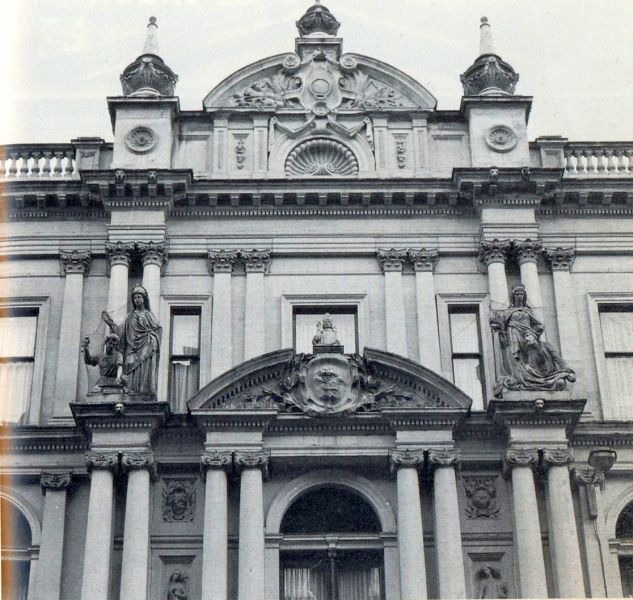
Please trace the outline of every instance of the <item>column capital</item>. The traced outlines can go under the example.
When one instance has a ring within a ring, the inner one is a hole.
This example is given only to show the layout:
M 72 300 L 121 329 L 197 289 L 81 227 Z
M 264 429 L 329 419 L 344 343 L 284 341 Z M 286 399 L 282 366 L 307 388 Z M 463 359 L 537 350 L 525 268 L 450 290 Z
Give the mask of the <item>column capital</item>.
M 481 241 L 479 251 L 479 260 L 488 266 L 492 263 L 497 262 L 506 263 L 511 248 L 511 244 L 510 240 L 501 240 L 496 239 L 489 241 Z
M 105 248 L 106 256 L 108 260 L 108 268 L 115 265 L 121 264 L 129 268 L 132 254 L 134 250 L 134 244 L 132 243 L 118 241 L 116 242 L 105 242 Z
M 155 472 L 156 468 L 155 458 L 152 452 L 123 452 L 121 458 L 121 464 L 124 472 L 129 472 L 135 470 L 145 469 L 149 470 L 152 475 Z
M 113 470 L 117 469 L 119 462 L 119 457 L 117 452 L 88 452 L 85 456 L 86 464 L 89 471 L 97 469 L 108 470 Z
M 400 468 L 412 468 L 419 469 L 423 467 L 425 460 L 424 449 L 394 449 L 389 451 L 390 469 L 392 473 L 396 471 Z
M 222 249 L 218 250 L 208 250 L 208 258 L 210 267 L 213 274 L 220 273 L 231 273 L 238 256 L 238 251 L 234 250 L 229 250 Z
M 57 491 L 66 489 L 71 485 L 73 472 L 72 471 L 54 472 L 42 471 L 40 477 L 40 484 L 43 490 L 43 491 L 50 490 Z
M 271 260 L 271 250 L 260 250 L 254 249 L 252 250 L 244 250 L 240 252 L 240 254 L 245 266 L 246 273 L 268 273 L 270 268 Z
M 538 463 L 539 456 L 537 448 L 510 448 L 512 449 L 507 449 L 502 457 L 503 469 L 506 474 L 514 468 L 517 467 L 527 467 L 534 469 Z
M 206 472 L 211 469 L 228 471 L 232 467 L 233 455 L 231 451 L 212 450 L 201 454 L 200 461 L 200 467 L 203 477 L 206 476 Z
M 234 454 L 234 464 L 238 470 L 251 469 L 261 469 L 264 479 L 268 478 L 269 472 L 270 452 L 266 450 L 257 450 L 253 451 L 236 451 Z
M 394 271 L 402 271 L 403 266 L 407 256 L 407 249 L 400 249 L 392 248 L 390 249 L 377 249 L 377 258 L 382 268 L 383 272 Z
M 552 271 L 558 270 L 559 271 L 571 271 L 573 265 L 575 260 L 575 249 L 572 247 L 558 247 L 554 248 L 546 248 L 542 251 L 550 263 Z
M 588 487 L 593 486 L 597 486 L 603 489 L 605 484 L 605 473 L 588 466 L 573 469 L 572 474 L 574 482 L 578 485 Z
M 79 251 L 75 250 L 71 251 L 66 251 L 60 250 L 60 260 L 62 277 L 68 274 L 80 274 L 85 275 L 89 272 L 91 261 L 91 255 L 90 251 Z
M 413 265 L 414 271 L 419 272 L 433 272 L 437 263 L 439 255 L 439 251 L 436 249 L 430 249 L 423 248 L 419 249 L 407 249 L 407 255 L 410 261 Z
M 167 246 L 164 241 L 154 242 L 153 240 L 148 242 L 136 242 L 136 248 L 140 256 L 143 267 L 152 264 L 156 265 L 162 268 L 167 261 L 168 255 Z
M 571 452 L 566 449 L 543 449 L 543 464 L 545 468 L 553 466 L 565 466 L 574 462 L 574 458 Z
M 542 241 L 538 240 L 527 239 L 525 240 L 512 240 L 512 253 L 516 258 L 519 265 L 528 262 L 537 263 L 539 255 L 542 253 Z
M 437 468 L 448 467 L 452 467 L 459 468 L 461 461 L 461 454 L 458 449 L 450 448 L 442 448 L 438 449 L 429 449 L 428 454 L 429 465 Z

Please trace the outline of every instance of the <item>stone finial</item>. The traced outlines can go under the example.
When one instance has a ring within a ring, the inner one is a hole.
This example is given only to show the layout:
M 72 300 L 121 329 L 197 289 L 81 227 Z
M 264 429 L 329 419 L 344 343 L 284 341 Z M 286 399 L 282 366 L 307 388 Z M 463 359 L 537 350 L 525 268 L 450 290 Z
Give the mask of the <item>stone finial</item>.
M 479 95 L 514 94 L 519 77 L 510 64 L 503 61 L 497 54 L 495 50 L 490 25 L 487 18 L 482 16 L 480 26 L 480 55 L 475 61 L 460 77 L 464 90 L 464 96 Z
M 526 262 L 537 262 L 539 256 L 542 252 L 542 242 L 538 240 L 525 239 L 527 240 L 514 240 L 512 243 L 512 252 L 516 258 L 519 265 L 520 265 Z
M 58 472 L 45 472 L 43 471 L 40 476 L 40 484 L 43 490 L 52 490 L 56 491 L 66 489 L 70 486 L 72 479 L 72 471 Z
M 270 268 L 271 260 L 271 254 L 270 250 L 258 250 L 254 249 L 249 251 L 241 251 L 240 254 L 241 258 L 244 263 L 246 272 L 249 273 L 255 273 L 257 272 L 268 273 Z
M 501 240 L 495 239 L 491 241 L 484 241 L 480 242 L 479 260 L 487 266 L 494 262 L 501 262 L 505 264 L 506 261 L 511 248 L 511 244 L 510 240 Z
M 218 273 L 231 273 L 238 256 L 238 251 L 221 249 L 219 250 L 210 250 L 208 253 L 209 264 L 213 274 Z
M 80 251 L 74 250 L 69 252 L 65 251 L 60 251 L 61 272 L 63 276 L 70 274 L 81 274 L 85 275 L 89 272 L 91 260 L 91 253 L 88 251 Z
M 334 37 L 337 34 L 340 24 L 332 14 L 328 8 L 320 4 L 320 0 L 316 0 L 314 5 L 309 8 L 306 13 L 295 23 L 302 38 L 307 36 L 316 37 L 325 35 Z
M 575 249 L 571 247 L 564 248 L 562 247 L 558 247 L 554 248 L 544 248 L 543 253 L 550 263 L 552 271 L 559 270 L 570 271 L 575 261 Z
M 150 17 L 143 52 L 136 60 L 126 67 L 120 77 L 123 93 L 127 96 L 147 96 L 151 97 L 162 96 L 173 96 L 175 87 L 178 77 L 164 62 L 158 54 L 157 31 L 156 17 Z
M 419 249 L 407 249 L 407 255 L 416 272 L 421 271 L 434 271 L 436 265 L 438 260 L 439 254 L 438 249 L 430 249 L 423 248 Z
M 424 449 L 394 449 L 389 452 L 390 468 L 392 473 L 396 471 L 400 468 L 411 468 L 420 469 L 424 466 L 425 460 Z
M 377 258 L 384 272 L 391 271 L 402 271 L 403 266 L 407 256 L 407 249 L 398 249 L 392 248 L 390 249 L 379 249 L 377 252 Z

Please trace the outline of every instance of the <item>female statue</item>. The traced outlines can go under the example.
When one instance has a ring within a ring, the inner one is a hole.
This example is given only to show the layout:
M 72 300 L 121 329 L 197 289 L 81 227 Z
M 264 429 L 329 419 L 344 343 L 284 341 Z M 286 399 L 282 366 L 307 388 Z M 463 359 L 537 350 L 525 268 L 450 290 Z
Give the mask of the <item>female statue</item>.
M 162 329 L 150 308 L 148 295 L 144 287 L 135 285 L 131 294 L 133 309 L 127 316 L 122 326 L 116 325 L 106 310 L 102 314 L 102 318 L 109 326 L 113 333 L 117 334 L 121 341 L 120 349 L 123 354 L 123 362 L 126 379 L 126 385 L 132 392 L 155 394 L 157 389 L 160 343 Z
M 545 326 L 537 320 L 527 302 L 527 294 L 524 285 L 518 285 L 512 290 L 510 307 L 506 310 L 495 311 L 490 320 L 491 328 L 499 333 L 499 340 L 501 348 L 502 366 L 504 373 L 498 380 L 495 389 L 495 395 L 500 396 L 504 389 L 513 390 L 563 390 L 567 383 L 575 381 L 575 374 L 565 363 L 556 350 L 541 338 Z

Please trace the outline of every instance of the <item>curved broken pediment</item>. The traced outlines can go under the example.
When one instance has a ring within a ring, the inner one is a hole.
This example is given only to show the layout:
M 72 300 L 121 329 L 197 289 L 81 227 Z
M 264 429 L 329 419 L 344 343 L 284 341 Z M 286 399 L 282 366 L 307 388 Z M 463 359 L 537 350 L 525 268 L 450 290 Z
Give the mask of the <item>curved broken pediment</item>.
M 291 110 L 311 111 L 321 115 L 331 111 L 356 111 L 404 109 L 433 110 L 437 101 L 425 88 L 410 77 L 397 69 L 378 60 L 357 54 L 344 54 L 339 60 L 319 50 L 302 57 L 293 53 L 276 55 L 246 66 L 225 79 L 204 98 L 203 105 L 205 110 L 233 108 L 276 111 Z
M 261 410 L 275 410 L 281 413 L 303 414 L 312 417 L 329 417 L 350 415 L 360 413 L 379 413 L 384 409 L 415 409 L 432 412 L 444 409 L 457 409 L 466 413 L 473 401 L 463 392 L 439 375 L 420 365 L 403 357 L 376 349 L 366 348 L 363 355 L 350 355 L 334 352 L 322 352 L 315 354 L 297 354 L 291 349 L 280 350 L 260 356 L 244 363 L 225 373 L 200 390 L 188 403 L 192 414 L 215 412 Z

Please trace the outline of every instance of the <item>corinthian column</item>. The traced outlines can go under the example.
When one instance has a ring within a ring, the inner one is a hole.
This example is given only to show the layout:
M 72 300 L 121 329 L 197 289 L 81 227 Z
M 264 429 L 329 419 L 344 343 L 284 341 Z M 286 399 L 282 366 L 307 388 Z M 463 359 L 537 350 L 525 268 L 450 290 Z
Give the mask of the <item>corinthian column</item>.
M 521 280 L 526 289 L 528 302 L 532 308 L 537 319 L 542 323 L 544 318 L 543 313 L 543 304 L 537 268 L 538 257 L 542 252 L 542 241 L 528 239 L 523 241 L 514 240 L 512 245 L 512 249 L 520 268 Z
M 151 242 L 137 242 L 137 249 L 140 255 L 143 268 L 143 286 L 147 291 L 152 312 L 158 317 L 159 316 L 161 285 L 160 286 L 161 271 L 167 260 L 167 251 L 165 242 Z
M 264 277 L 269 271 L 271 260 L 271 254 L 269 250 L 254 250 L 250 251 L 242 251 L 241 256 L 245 266 L 246 276 L 245 320 L 244 325 L 245 332 L 244 339 L 244 361 L 265 353 L 266 349 L 265 344 L 265 297 Z
M 564 449 L 546 449 L 543 454 L 543 462 L 547 469 L 547 503 L 550 520 L 550 544 L 557 597 L 585 597 L 585 593 L 579 543 L 570 484 L 570 476 L 568 466 L 574 460 L 570 452 Z
M 268 476 L 269 451 L 241 451 L 235 452 L 235 466 L 241 471 L 240 480 L 238 579 L 238 600 L 264 600 L 265 583 L 264 576 L 264 523 L 263 500 L 263 478 Z
M 436 372 L 441 373 L 440 350 L 437 311 L 435 296 L 434 277 L 433 272 L 438 259 L 438 250 L 417 249 L 408 249 L 408 256 L 413 265 L 415 273 L 418 334 L 419 362 L 424 366 Z
M 425 559 L 418 471 L 424 464 L 424 451 L 419 449 L 414 450 L 407 449 L 403 450 L 391 450 L 390 455 L 390 463 L 392 471 L 397 470 L 397 490 L 398 508 L 397 512 L 398 532 L 398 543 L 400 566 L 401 590 L 401 600 L 422 600 L 427 597 Z
M 105 247 L 109 270 L 110 280 L 107 309 L 108 312 L 116 323 L 121 323 L 124 319 L 127 313 L 128 295 L 128 274 L 131 257 L 134 247 L 132 243 L 124 243 L 119 241 L 114 243 L 106 242 Z
M 72 472 L 59 473 L 43 472 L 40 478 L 40 483 L 45 494 L 40 549 L 32 600 L 59 600 L 60 596 L 66 508 L 67 490 L 71 482 Z
M 60 251 L 61 269 L 62 274 L 65 278 L 64 292 L 58 348 L 58 356 L 67 358 L 58 360 L 55 393 L 54 417 L 71 417 L 69 403 L 75 402 L 78 378 L 79 358 L 79 352 L 71 352 L 72 348 L 78 350 L 81 342 L 81 328 L 83 301 L 83 292 L 84 276 L 89 272 L 91 253 L 75 251 L 70 252 Z
M 533 468 L 538 464 L 538 451 L 534 449 L 508 449 L 503 458 L 505 471 L 511 470 L 516 554 L 519 573 L 520 593 L 522 598 L 547 598 L 547 591 L 541 534 L 533 473 Z
M 150 493 L 150 471 L 155 469 L 154 456 L 148 452 L 131 452 L 123 454 L 121 462 L 124 470 L 128 472 L 121 578 L 120 600 L 136 600 L 146 598 L 148 589 L 149 545 Z
M 202 600 L 227 600 L 228 548 L 227 507 L 227 480 L 226 471 L 232 466 L 232 453 L 225 451 L 204 452 L 201 457 L 201 472 L 206 479 L 203 536 L 202 582 Z
M 489 292 L 491 305 L 493 309 L 505 308 L 508 304 L 509 298 L 505 266 L 511 245 L 509 240 L 501 241 L 496 239 L 491 241 L 482 241 L 480 245 L 479 259 L 486 265 L 488 272 Z
M 404 301 L 403 293 L 402 274 L 403 265 L 407 255 L 407 251 L 403 249 L 379 249 L 376 254 L 384 274 L 385 301 L 386 345 L 387 351 L 404 356 L 407 356 L 407 346 Z
M 211 379 L 230 369 L 232 365 L 232 312 L 231 289 L 231 277 L 234 264 L 237 258 L 237 251 L 219 250 L 215 251 L 209 251 L 208 255 L 210 268 L 213 274 L 213 302 L 212 325 L 211 356 Z
M 461 533 L 458 502 L 455 468 L 459 466 L 460 458 L 459 452 L 454 449 L 429 450 L 429 464 L 434 467 L 434 506 L 435 544 L 439 578 L 439 598 L 466 598 L 466 593 Z
M 86 458 L 87 467 L 91 472 L 91 479 L 85 542 L 84 555 L 81 600 L 108 600 L 110 596 L 110 567 L 112 544 L 112 534 L 114 499 L 113 494 L 113 471 L 118 465 L 118 453 L 87 453 Z
M 573 248 L 557 248 L 545 248 L 544 253 L 550 263 L 552 271 L 561 355 L 564 360 L 568 361 L 577 374 L 581 375 L 583 370 L 579 364 L 579 352 L 577 338 L 578 326 L 576 316 L 576 307 L 574 299 L 574 293 L 571 278 L 571 271 L 575 258 L 575 252 Z

